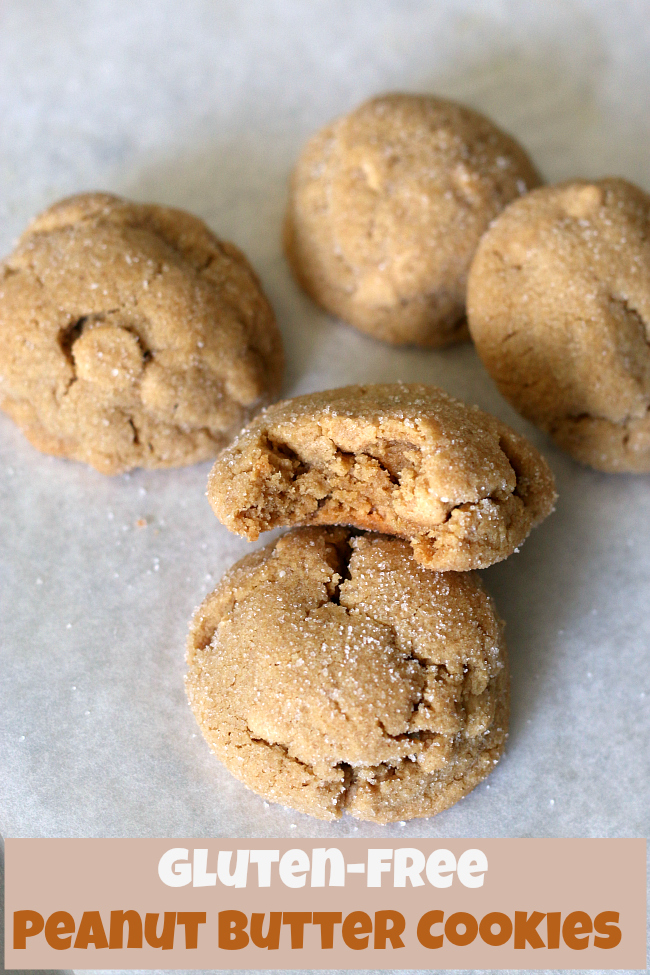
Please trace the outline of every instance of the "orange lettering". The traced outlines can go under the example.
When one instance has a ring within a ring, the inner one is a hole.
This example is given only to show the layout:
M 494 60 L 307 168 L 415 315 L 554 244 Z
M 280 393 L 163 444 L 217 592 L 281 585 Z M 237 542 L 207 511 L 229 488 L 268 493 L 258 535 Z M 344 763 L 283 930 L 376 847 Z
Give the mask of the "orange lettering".
M 75 923 L 73 918 L 69 913 L 62 911 L 52 913 L 45 923 L 45 936 L 48 943 L 51 947 L 57 950 L 63 950 L 69 948 L 72 940 L 70 936 L 75 930 Z
M 147 913 L 145 916 L 144 932 L 146 941 L 151 947 L 160 948 L 164 950 L 169 950 L 173 948 L 175 930 L 176 916 L 176 912 L 165 912 L 164 916 L 162 933 L 158 937 L 157 930 L 159 913 Z
M 124 924 L 128 922 L 128 929 L 127 948 L 142 948 L 142 922 L 139 913 L 134 910 L 128 910 L 126 911 L 111 911 L 110 917 L 109 938 L 109 949 L 122 949 L 123 945 Z
M 79 926 L 78 932 L 74 944 L 75 948 L 87 949 L 91 943 L 96 949 L 108 948 L 108 942 L 99 911 L 88 911 L 83 913 Z M 47 923 L 46 925 L 46 938 L 47 936 Z M 74 921 L 73 926 L 72 930 L 74 930 Z
M 334 925 L 342 922 L 342 912 L 315 912 L 313 915 L 313 924 L 319 924 L 321 928 L 321 948 L 325 949 L 329 949 L 333 948 L 334 931 Z
M 372 921 L 367 913 L 360 911 L 355 911 L 347 915 L 342 924 L 342 934 L 345 944 L 350 948 L 354 950 L 361 950 L 368 947 L 369 935 L 372 930 Z
M 450 916 L 445 924 L 444 932 L 448 940 L 453 944 L 457 946 L 466 946 L 474 941 L 478 933 L 478 924 L 474 916 L 465 912 L 456 912 Z M 461 933 L 458 932 L 458 926 L 462 924 L 465 930 Z
M 270 950 L 275 950 L 279 948 L 282 918 L 282 912 L 270 912 L 268 932 L 266 936 L 263 935 L 263 925 L 265 913 L 253 913 L 251 916 L 250 935 L 251 939 L 256 946 L 260 948 L 266 948 Z
M 44 927 L 44 918 L 40 913 L 30 910 L 23 910 L 14 912 L 14 917 L 13 940 L 15 949 L 26 949 L 26 937 L 31 937 L 40 933 Z
M 225 910 L 218 913 L 218 944 L 219 948 L 230 950 L 238 950 L 246 947 L 249 942 L 249 936 L 245 929 L 248 921 L 247 915 L 242 912 L 235 910 Z
M 291 948 L 299 949 L 303 948 L 304 936 L 304 925 L 312 922 L 312 914 L 308 912 L 283 912 L 283 923 L 290 925 L 291 931 Z
M 374 947 L 378 949 L 385 949 L 387 940 L 391 943 L 391 948 L 396 948 L 405 947 L 400 935 L 404 932 L 405 926 L 405 917 L 399 912 L 391 910 L 385 910 L 375 912 L 375 924 Z
M 417 937 L 420 943 L 425 947 L 431 949 L 436 949 L 441 947 L 443 943 L 443 935 L 431 935 L 431 928 L 434 924 L 443 922 L 444 916 L 444 912 L 437 910 L 426 912 L 419 920 L 417 930 Z
M 527 941 L 534 948 L 541 948 L 545 947 L 543 940 L 537 931 L 537 927 L 544 918 L 545 914 L 538 912 L 533 912 L 530 916 L 525 912 L 515 911 L 514 939 L 514 949 L 525 949 Z
M 177 915 L 177 924 L 183 924 L 185 927 L 185 945 L 186 949 L 196 949 L 198 944 L 198 925 L 206 923 L 206 912 L 179 912 Z
M 546 918 L 547 930 L 547 947 L 550 949 L 555 949 L 559 948 L 560 944 L 561 916 L 561 912 L 553 912 L 548 914 Z
M 484 916 L 481 921 L 479 927 L 479 933 L 482 940 L 488 945 L 497 947 L 507 943 L 511 936 L 513 929 L 513 925 L 511 920 L 507 915 L 500 912 L 491 912 Z M 499 925 L 498 931 L 495 935 L 492 931 L 493 925 Z
M 581 950 L 588 948 L 589 935 L 592 931 L 592 922 L 590 917 L 587 913 L 580 911 L 576 911 L 567 915 L 562 926 L 562 934 L 565 944 L 570 948 L 574 950 Z
M 619 921 L 619 912 L 607 911 L 598 914 L 594 920 L 594 928 L 597 934 L 594 938 L 594 946 L 605 949 L 615 948 L 620 942 L 622 935 L 620 928 L 617 926 Z M 597 937 L 602 934 L 605 937 Z

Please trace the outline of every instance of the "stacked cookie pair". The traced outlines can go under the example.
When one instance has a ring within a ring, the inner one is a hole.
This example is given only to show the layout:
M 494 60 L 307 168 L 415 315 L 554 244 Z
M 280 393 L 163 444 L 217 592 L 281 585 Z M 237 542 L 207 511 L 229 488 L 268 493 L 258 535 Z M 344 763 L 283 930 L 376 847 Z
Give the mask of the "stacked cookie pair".
M 553 478 L 544 460 L 526 440 L 494 418 L 432 387 L 399 384 L 351 387 L 304 396 L 275 405 L 262 412 L 219 457 L 209 478 L 208 497 L 221 522 L 251 540 L 270 528 L 291 527 L 287 534 L 239 562 L 196 612 L 188 643 L 187 694 L 209 745 L 233 774 L 261 795 L 323 819 L 336 819 L 344 812 L 381 823 L 434 814 L 459 800 L 490 772 L 505 746 L 508 716 L 508 666 L 500 619 L 474 571 L 507 557 L 551 510 L 555 499 Z
M 233 774 L 263 796 L 327 820 L 347 813 L 379 823 L 435 814 L 467 794 L 492 768 L 503 750 L 508 722 L 508 668 L 501 623 L 475 572 L 509 555 L 554 505 L 553 479 L 543 459 L 525 440 L 499 422 L 429 386 L 351 386 L 274 405 L 258 417 L 217 460 L 209 482 L 209 498 L 221 522 L 251 540 L 269 528 L 291 527 L 280 539 L 236 565 L 195 614 L 188 645 L 188 697 L 207 741 Z M 524 150 L 489 120 L 463 106 L 427 96 L 391 95 L 376 98 L 314 135 L 294 170 L 284 228 L 285 253 L 299 283 L 323 307 L 378 339 L 437 347 L 467 338 L 466 289 L 469 268 L 481 236 L 506 205 L 541 182 Z

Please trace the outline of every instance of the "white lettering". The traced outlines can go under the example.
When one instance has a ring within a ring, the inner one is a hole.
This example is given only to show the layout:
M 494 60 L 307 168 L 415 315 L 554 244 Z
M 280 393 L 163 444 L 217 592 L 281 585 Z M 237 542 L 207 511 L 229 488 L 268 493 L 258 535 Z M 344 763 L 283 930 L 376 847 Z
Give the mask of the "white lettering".
M 438 849 L 433 852 L 427 860 L 426 867 L 426 874 L 429 881 L 434 887 L 441 888 L 447 888 L 452 885 L 453 877 L 453 873 L 456 869 L 456 859 L 452 852 L 446 849 Z
M 426 860 L 424 855 L 418 848 L 396 848 L 394 858 L 394 887 L 405 887 L 407 878 L 413 887 L 423 886 L 424 884 L 421 874 L 425 867 Z
M 217 862 L 217 873 L 220 883 L 226 886 L 233 886 L 239 888 L 246 887 L 249 853 L 249 849 L 244 850 L 237 850 L 237 856 L 235 870 L 231 875 L 230 871 L 230 867 L 232 856 L 232 851 L 219 851 Z
M 369 848 L 368 853 L 367 882 L 367 887 L 381 887 L 382 873 L 390 872 L 391 867 L 390 862 L 393 856 L 393 850 L 388 848 Z
M 329 861 L 330 867 L 329 887 L 338 886 L 343 887 L 345 883 L 345 860 L 339 848 L 314 848 L 312 854 L 311 887 L 325 887 L 325 865 Z
M 187 885 L 191 882 L 192 876 L 192 867 L 188 860 L 188 850 L 181 848 L 173 848 L 165 852 L 158 863 L 158 874 L 163 883 L 171 887 L 179 887 Z
M 258 864 L 258 887 L 271 887 L 271 876 L 272 864 L 279 861 L 279 850 L 262 850 L 254 849 L 250 851 L 250 862 Z
M 484 875 L 488 868 L 488 863 L 487 858 L 481 850 L 475 849 L 470 849 L 463 852 L 459 858 L 458 863 L 457 871 L 460 882 L 466 887 L 473 888 L 477 888 L 483 886 L 484 880 Z
M 194 849 L 193 860 L 193 887 L 216 886 L 216 873 L 207 873 L 207 867 L 208 849 Z
M 280 878 L 286 887 L 299 888 L 305 886 L 305 875 L 310 867 L 309 857 L 306 852 L 300 849 L 291 849 L 284 854 L 280 860 L 279 867 L 279 872 Z

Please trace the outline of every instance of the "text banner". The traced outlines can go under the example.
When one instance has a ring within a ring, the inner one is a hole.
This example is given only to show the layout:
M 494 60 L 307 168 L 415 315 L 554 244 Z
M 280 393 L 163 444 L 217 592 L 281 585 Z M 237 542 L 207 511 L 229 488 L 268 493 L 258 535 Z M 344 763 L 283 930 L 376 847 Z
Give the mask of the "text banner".
M 565 969 L 646 969 L 646 856 L 644 839 L 611 839 L 332 840 L 170 839 L 6 839 L 6 967 L 10 969 Z

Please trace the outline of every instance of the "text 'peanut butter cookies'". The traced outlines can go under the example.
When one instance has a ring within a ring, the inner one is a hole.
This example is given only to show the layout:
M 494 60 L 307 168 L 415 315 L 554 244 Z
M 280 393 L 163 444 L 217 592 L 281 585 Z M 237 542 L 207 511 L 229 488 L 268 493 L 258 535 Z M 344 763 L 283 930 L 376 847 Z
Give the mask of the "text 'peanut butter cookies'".
M 215 513 L 228 528 L 251 539 L 276 526 L 342 524 L 395 535 L 410 540 L 416 560 L 431 569 L 460 571 L 486 567 L 509 556 L 553 507 L 555 496 L 553 476 L 541 455 L 523 438 L 492 416 L 458 401 L 437 388 L 420 385 L 394 384 L 349 387 L 306 395 L 275 404 L 261 413 L 218 458 L 209 477 L 208 496 Z
M 107 194 L 86 194 L 60 202 L 35 219 L 19 241 L 16 250 L 0 266 L 0 404 L 38 449 L 89 463 L 104 473 L 115 474 L 137 466 L 153 468 L 183 465 L 213 457 L 259 406 L 279 390 L 283 365 L 281 341 L 273 313 L 248 262 L 238 249 L 217 239 L 201 220 L 184 212 L 163 207 L 131 203 Z
M 538 173 L 519 144 L 479 113 L 456 103 L 424 95 L 395 94 L 374 98 L 314 135 L 303 150 L 293 174 L 284 232 L 286 255 L 300 284 L 322 307 L 369 334 L 389 342 L 443 346 L 466 338 L 465 293 L 468 269 L 482 232 L 507 203 L 541 182 Z
M 650 472 L 650 195 L 620 179 L 606 179 L 596 182 L 577 181 L 539 189 L 508 207 L 483 237 L 472 266 L 468 288 L 469 323 L 479 355 L 506 398 L 578 460 L 604 471 Z
M 235 565 L 196 613 L 188 642 L 187 692 L 196 719 L 211 748 L 237 778 L 264 797 L 323 819 L 336 819 L 344 812 L 381 823 L 433 815 L 461 799 L 491 771 L 504 749 L 508 717 L 508 666 L 500 622 L 475 573 L 435 573 L 416 564 L 405 541 L 378 535 L 355 536 L 341 528 L 296 529 Z

